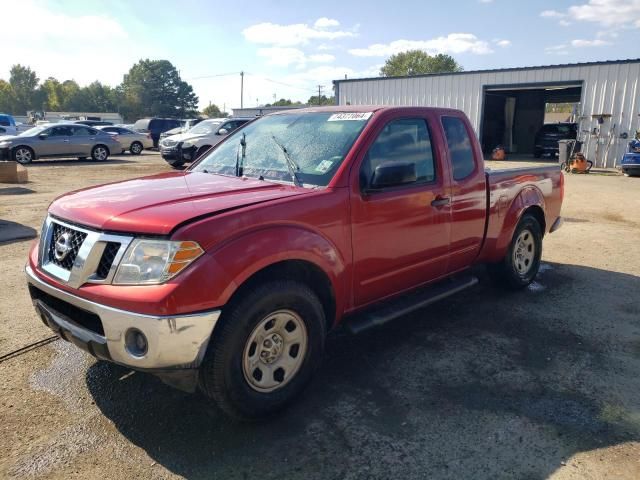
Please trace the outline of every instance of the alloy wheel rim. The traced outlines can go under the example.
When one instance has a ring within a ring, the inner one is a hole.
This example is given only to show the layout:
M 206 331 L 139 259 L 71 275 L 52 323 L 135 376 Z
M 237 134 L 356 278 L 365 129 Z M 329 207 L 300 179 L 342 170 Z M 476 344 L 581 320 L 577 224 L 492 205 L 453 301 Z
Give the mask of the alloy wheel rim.
M 517 237 L 513 251 L 513 263 L 518 273 L 523 276 L 529 273 L 533 265 L 536 253 L 535 248 L 535 244 L 533 234 L 528 229 L 524 229 Z
M 25 149 L 20 149 L 16 151 L 16 158 L 18 162 L 29 162 L 31 159 L 31 153 L 29 150 Z
M 97 147 L 95 151 L 95 156 L 97 160 L 104 160 L 106 157 L 106 151 L 104 148 L 100 147 Z
M 141 149 L 140 145 L 138 144 L 134 144 L 131 146 L 131 150 L 136 154 L 140 153 Z
M 264 317 L 253 330 L 246 343 L 243 353 L 243 372 L 245 380 L 251 388 L 259 392 L 268 393 L 283 387 L 293 379 L 299 370 L 304 360 L 306 354 L 308 341 L 306 326 L 298 314 L 290 310 L 278 310 Z

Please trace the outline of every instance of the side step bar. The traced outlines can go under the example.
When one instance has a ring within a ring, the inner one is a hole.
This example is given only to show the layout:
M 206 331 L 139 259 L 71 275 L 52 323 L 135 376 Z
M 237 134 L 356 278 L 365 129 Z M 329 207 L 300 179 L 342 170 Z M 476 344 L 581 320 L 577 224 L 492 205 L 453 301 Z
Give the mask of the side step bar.
M 354 335 L 360 333 L 370 328 L 382 325 L 390 321 L 431 304 L 479 283 L 477 277 L 467 273 L 420 289 L 380 303 L 355 314 L 344 321 L 346 326 Z

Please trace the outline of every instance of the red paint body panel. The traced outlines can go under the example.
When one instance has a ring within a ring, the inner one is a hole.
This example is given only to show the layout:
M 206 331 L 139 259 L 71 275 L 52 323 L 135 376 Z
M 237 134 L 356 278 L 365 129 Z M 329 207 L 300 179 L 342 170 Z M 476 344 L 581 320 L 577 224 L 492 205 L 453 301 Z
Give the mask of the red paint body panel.
M 554 167 L 485 173 L 482 154 L 466 116 L 456 110 L 406 107 L 357 107 L 321 107 L 309 110 L 374 112 L 326 189 L 310 189 L 255 180 L 191 172 L 174 172 L 82 190 L 61 196 L 50 206 L 49 213 L 69 222 L 101 230 L 165 236 L 172 239 L 197 241 L 207 253 L 166 284 L 151 286 L 125 286 L 86 284 L 75 291 L 37 269 L 37 248 L 32 249 L 28 261 L 38 276 L 56 287 L 105 305 L 146 314 L 171 315 L 223 307 L 242 283 L 265 267 L 290 259 L 311 263 L 324 272 L 334 292 L 336 322 L 346 313 L 462 270 L 477 262 L 496 261 L 503 257 L 521 213 L 532 206 L 543 209 L 547 232 L 559 215 L 562 199 L 560 170 Z M 415 117 L 427 120 L 435 155 L 436 181 L 430 184 L 393 189 L 373 195 L 360 192 L 359 169 L 365 153 L 384 125 L 394 119 Z M 462 118 L 472 139 L 476 165 L 474 173 L 459 183 L 452 179 L 449 156 L 441 124 L 442 115 Z M 452 199 L 449 205 L 434 208 L 430 202 L 440 196 Z

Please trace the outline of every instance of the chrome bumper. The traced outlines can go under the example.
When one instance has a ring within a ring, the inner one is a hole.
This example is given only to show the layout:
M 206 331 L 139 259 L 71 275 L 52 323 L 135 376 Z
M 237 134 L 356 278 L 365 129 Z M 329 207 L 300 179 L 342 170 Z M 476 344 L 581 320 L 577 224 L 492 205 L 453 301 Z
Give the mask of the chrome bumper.
M 61 290 L 48 284 L 35 275 L 31 267 L 27 265 L 26 270 L 27 281 L 32 286 L 48 295 L 99 317 L 104 335 L 83 326 L 48 303 L 46 299 L 38 298 L 38 292 L 31 292 L 34 305 L 45 322 L 59 335 L 100 358 L 137 369 L 142 370 L 197 369 L 201 364 L 213 330 L 221 314 L 221 310 L 216 310 L 187 315 L 167 316 L 152 316 L 113 308 L 86 300 Z M 131 352 L 125 341 L 126 335 L 130 329 L 135 329 L 143 333 L 147 340 L 147 348 L 145 355 L 137 355 Z

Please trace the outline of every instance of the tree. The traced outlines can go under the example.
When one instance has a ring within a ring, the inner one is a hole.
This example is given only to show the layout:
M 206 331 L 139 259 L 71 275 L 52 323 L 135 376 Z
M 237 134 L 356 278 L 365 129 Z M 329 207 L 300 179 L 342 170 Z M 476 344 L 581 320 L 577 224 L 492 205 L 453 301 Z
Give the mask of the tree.
M 229 116 L 228 112 L 221 111 L 219 107 L 217 105 L 213 104 L 210 103 L 208 106 L 203 109 L 201 113 L 206 116 L 210 118 L 220 118 Z
M 42 84 L 39 89 L 41 98 L 43 97 L 42 108 L 46 111 L 61 111 L 64 99 L 64 94 L 62 85 L 58 80 L 53 77 L 48 77 Z
M 35 108 L 40 108 L 42 105 L 34 105 L 36 90 L 39 80 L 35 72 L 28 67 L 17 64 L 12 66 L 10 73 L 10 77 L 9 82 L 13 92 L 13 105 L 12 112 L 24 115 L 26 111 Z
M 121 106 L 121 111 L 126 117 L 131 119 L 147 116 L 160 116 L 181 117 L 196 115 L 198 99 L 190 85 L 182 80 L 176 68 L 168 60 L 151 60 L 147 59 L 137 62 L 124 77 L 121 87 L 121 98 L 123 102 Z
M 282 98 L 278 100 L 271 104 L 267 104 L 263 105 L 266 107 L 275 106 L 298 106 L 303 104 L 299 101 L 295 101 L 294 103 L 291 99 L 286 99 Z
M 320 95 L 320 101 L 318 101 L 318 96 L 316 95 L 317 96 L 312 96 L 308 99 L 307 104 L 310 105 L 319 105 L 323 106 L 330 105 L 334 105 L 336 104 L 334 96 L 328 97 L 324 95 Z
M 463 71 L 463 69 L 451 56 L 444 54 L 439 54 L 432 56 L 421 50 L 411 50 L 395 54 L 389 57 L 380 71 L 380 76 L 390 77 L 416 75 L 434 73 L 446 73 Z
M 0 79 L 0 112 L 4 112 L 13 113 L 13 100 L 14 100 L 12 87 L 9 83 L 2 79 Z

